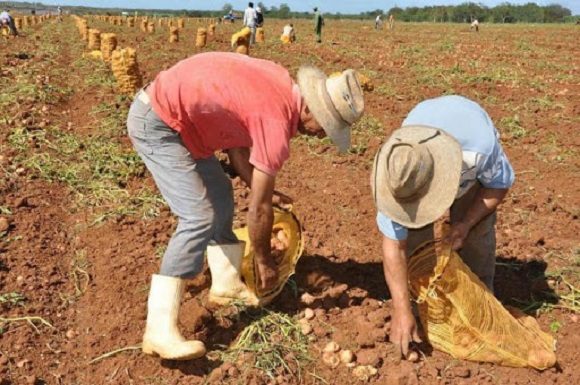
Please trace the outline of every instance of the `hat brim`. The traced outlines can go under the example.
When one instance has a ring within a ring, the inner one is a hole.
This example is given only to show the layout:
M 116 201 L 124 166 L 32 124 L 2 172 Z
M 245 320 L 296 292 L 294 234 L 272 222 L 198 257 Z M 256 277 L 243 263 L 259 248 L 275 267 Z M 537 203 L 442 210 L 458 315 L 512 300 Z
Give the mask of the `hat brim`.
M 297 75 L 297 81 L 302 96 L 306 104 L 314 117 L 332 141 L 338 148 L 339 152 L 344 153 L 351 147 L 351 134 L 350 125 L 344 121 L 334 106 L 326 88 L 326 82 L 327 76 L 317 68 L 309 66 L 301 66 Z
M 409 228 L 420 228 L 432 223 L 442 216 L 454 201 L 459 187 L 462 165 L 462 152 L 461 147 L 457 140 L 442 130 L 426 126 L 406 126 L 393 132 L 388 141 L 379 149 L 374 162 L 371 183 L 375 202 L 379 211 L 387 216 L 395 222 Z M 410 141 L 417 142 L 429 138 L 424 143 L 433 157 L 433 177 L 424 195 L 415 200 L 407 201 L 396 200 L 388 187 L 387 174 L 387 159 L 390 147 L 395 143 L 402 141 Z

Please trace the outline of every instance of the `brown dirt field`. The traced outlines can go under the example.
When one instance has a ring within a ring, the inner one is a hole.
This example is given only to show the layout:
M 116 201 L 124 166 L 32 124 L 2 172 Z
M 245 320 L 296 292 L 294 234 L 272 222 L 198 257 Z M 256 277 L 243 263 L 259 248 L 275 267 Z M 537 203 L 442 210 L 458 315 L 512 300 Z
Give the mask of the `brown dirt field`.
M 270 308 L 298 318 L 307 306 L 315 310 L 309 350 L 314 361 L 304 366 L 301 379 L 275 371 L 270 379 L 243 362 L 232 365 L 210 357 L 190 362 L 163 362 L 131 349 L 90 364 L 102 354 L 141 343 L 150 275 L 158 270 L 162 250 L 171 235 L 176 220 L 154 197 L 153 181 L 134 158 L 122 125 L 130 100 L 116 95 L 111 74 L 102 63 L 82 58 L 84 46 L 71 18 L 60 24 L 51 20 L 25 30 L 21 38 L 0 41 L 0 215 L 10 226 L 0 230 L 0 295 L 19 292 L 25 300 L 0 300 L 0 318 L 42 317 L 48 324 L 0 321 L 0 385 L 13 384 L 349 384 L 357 382 L 344 364 L 332 370 L 320 362 L 321 350 L 330 340 L 354 351 L 358 362 L 379 368 L 371 384 L 572 384 L 580 382 L 576 366 L 580 344 L 578 315 L 553 295 L 568 295 L 562 276 L 578 288 L 580 259 L 579 231 L 580 167 L 578 130 L 580 108 L 579 29 L 572 26 L 482 26 L 480 34 L 470 33 L 467 25 L 397 24 L 395 31 L 373 31 L 371 23 L 328 21 L 321 45 L 315 45 L 309 21 L 296 21 L 299 43 L 282 47 L 277 39 L 284 23 L 267 21 L 265 43 L 253 49 L 251 55 L 280 62 L 294 74 L 301 64 L 311 63 L 328 73 L 351 67 L 370 77 L 375 89 L 366 95 L 366 115 L 353 133 L 354 150 L 349 155 L 337 156 L 327 141 L 295 138 L 291 157 L 277 180 L 277 188 L 295 199 L 295 209 L 305 229 L 306 247 L 294 277 L 296 292 L 289 285 Z M 458 93 L 478 101 L 490 114 L 502 136 L 502 142 L 517 174 L 517 182 L 499 211 L 496 294 L 504 303 L 535 310 L 542 329 L 553 333 L 558 341 L 558 366 L 543 372 L 459 361 L 423 346 L 425 355 L 416 363 L 401 361 L 388 342 L 390 302 L 382 272 L 380 242 L 368 180 L 372 159 L 377 148 L 417 102 L 443 93 Z M 232 343 L 251 318 L 223 315 L 205 307 L 210 278 L 206 271 L 189 285 L 180 319 L 184 335 L 202 339 L 212 352 Z M 165 28 L 149 34 L 91 19 L 89 23 L 104 32 L 117 32 L 120 47 L 136 47 L 145 81 L 151 81 L 157 72 L 196 52 L 194 23 L 188 23 L 178 44 L 169 45 Z M 229 50 L 229 37 L 237 26 L 219 25 L 217 35 L 203 50 Z M 237 224 L 244 222 L 247 192 L 235 178 Z M 308 306 L 299 298 L 307 292 L 316 298 Z

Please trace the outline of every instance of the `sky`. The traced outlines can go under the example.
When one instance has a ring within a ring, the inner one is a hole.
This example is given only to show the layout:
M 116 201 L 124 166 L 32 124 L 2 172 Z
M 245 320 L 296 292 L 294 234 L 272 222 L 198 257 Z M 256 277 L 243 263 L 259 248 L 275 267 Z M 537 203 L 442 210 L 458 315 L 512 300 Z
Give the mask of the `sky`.
M 410 6 L 445 5 L 459 4 L 469 0 L 347 0 L 270 0 L 261 0 L 268 7 L 277 6 L 281 3 L 287 3 L 293 11 L 310 11 L 314 6 L 318 6 L 323 12 L 357 13 L 379 9 L 387 10 L 393 6 L 406 7 Z M 226 2 L 233 5 L 234 9 L 241 10 L 247 6 L 247 0 L 137 0 L 130 1 L 117 0 L 41 0 L 43 4 L 62 5 L 81 5 L 101 7 L 117 7 L 171 9 L 220 10 Z M 574 15 L 580 14 L 580 0 L 510 0 L 511 4 L 524 4 L 531 1 L 541 5 L 557 3 L 570 9 Z M 471 0 L 492 7 L 506 0 Z M 260 0 L 254 0 L 255 4 Z

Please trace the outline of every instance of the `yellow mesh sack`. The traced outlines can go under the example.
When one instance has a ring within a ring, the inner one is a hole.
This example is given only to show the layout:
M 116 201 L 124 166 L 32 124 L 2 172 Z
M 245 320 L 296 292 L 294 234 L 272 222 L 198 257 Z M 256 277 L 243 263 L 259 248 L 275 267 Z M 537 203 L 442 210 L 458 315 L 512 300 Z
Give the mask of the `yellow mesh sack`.
M 235 48 L 236 52 L 242 54 L 249 55 L 249 40 L 251 35 L 251 31 L 249 27 L 245 27 L 232 35 L 231 42 L 232 47 Z
M 274 210 L 273 233 L 283 232 L 288 241 L 288 247 L 281 256 L 281 260 L 278 263 L 278 283 L 274 289 L 268 292 L 261 292 L 257 287 L 257 273 L 254 261 L 254 250 L 251 244 L 247 226 L 234 230 L 238 239 L 246 243 L 241 269 L 242 271 L 242 278 L 248 287 L 259 299 L 259 304 L 264 305 L 272 301 L 282 290 L 288 280 L 295 272 L 296 265 L 303 252 L 303 241 L 301 225 L 291 209 L 287 210 L 275 207 Z
M 531 367 L 541 370 L 554 366 L 556 362 L 554 337 L 541 331 L 535 319 L 520 312 L 510 314 L 471 270 L 464 263 L 458 254 L 452 250 L 449 244 L 440 241 L 426 243 L 415 250 L 409 262 L 409 277 L 411 291 L 418 304 L 420 319 L 429 341 L 434 348 L 445 352 L 458 359 L 483 362 L 488 362 L 511 367 Z

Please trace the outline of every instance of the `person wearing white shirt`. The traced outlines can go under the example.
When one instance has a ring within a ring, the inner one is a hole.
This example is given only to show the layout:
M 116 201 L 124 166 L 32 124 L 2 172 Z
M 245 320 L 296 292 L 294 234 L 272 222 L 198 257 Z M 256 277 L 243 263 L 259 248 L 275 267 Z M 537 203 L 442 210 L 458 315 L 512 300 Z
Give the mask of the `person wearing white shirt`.
M 292 43 L 296 40 L 294 26 L 293 28 L 293 24 L 286 24 L 283 29 L 283 33 L 281 37 L 281 41 L 284 43 L 289 44 L 287 43 Z
M 382 23 L 381 16 L 380 14 L 376 16 L 375 23 L 375 29 L 379 30 L 380 29 L 382 28 Z
M 0 13 L 0 26 L 4 26 L 5 25 L 9 27 L 10 31 L 10 33 L 14 36 L 18 36 L 18 32 L 15 25 L 14 20 L 10 14 L 9 13 L 7 9 L 4 10 L 4 11 Z
M 244 14 L 244 18 L 243 20 L 244 26 L 248 27 L 251 31 L 250 44 L 251 45 L 255 44 L 256 28 L 257 16 L 256 11 L 255 11 L 253 2 L 249 2 Z

